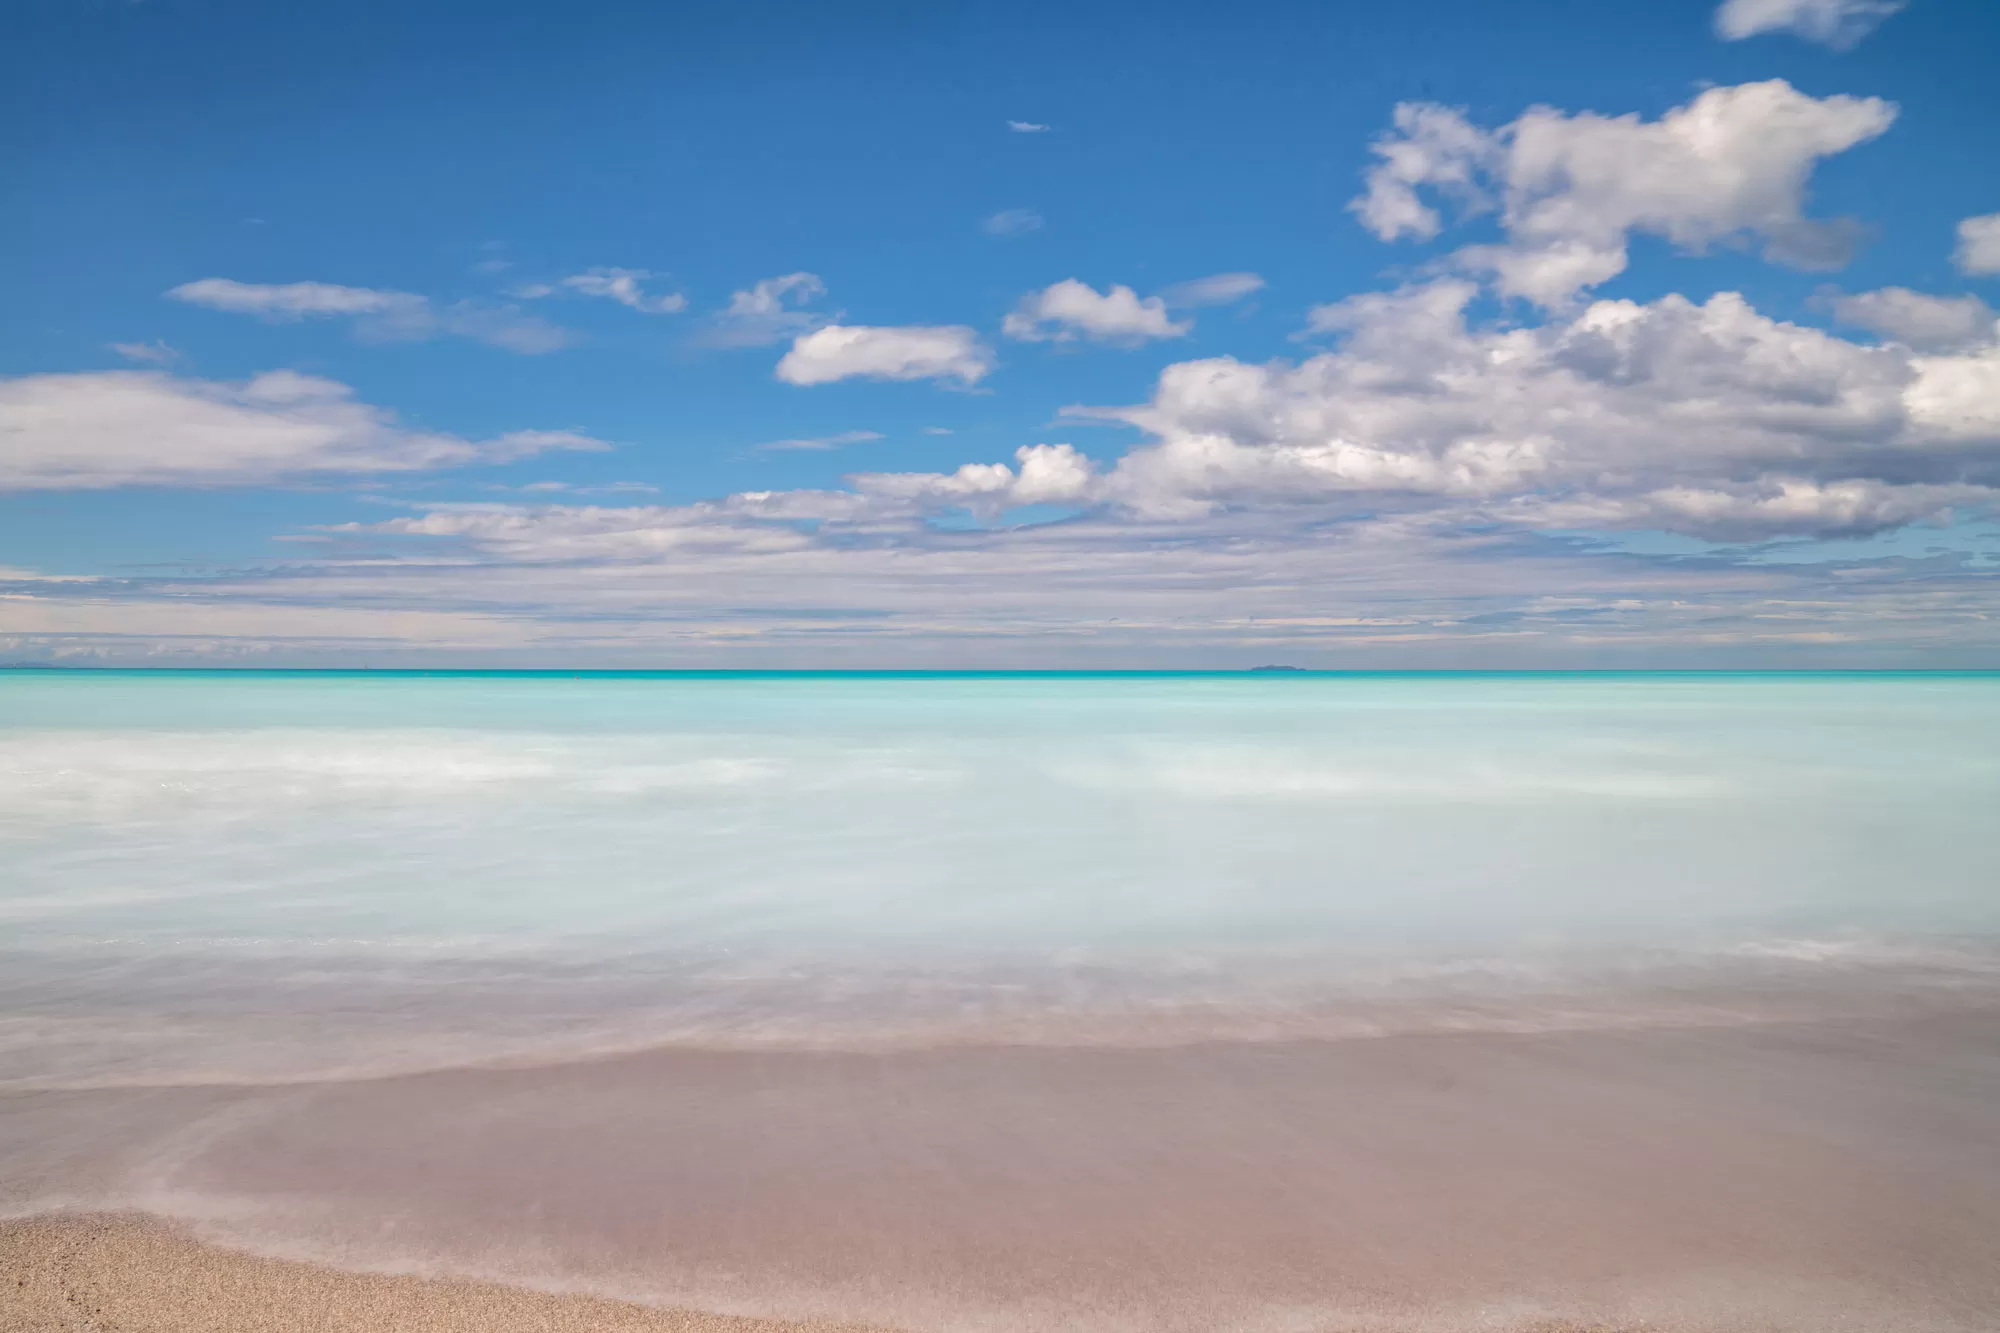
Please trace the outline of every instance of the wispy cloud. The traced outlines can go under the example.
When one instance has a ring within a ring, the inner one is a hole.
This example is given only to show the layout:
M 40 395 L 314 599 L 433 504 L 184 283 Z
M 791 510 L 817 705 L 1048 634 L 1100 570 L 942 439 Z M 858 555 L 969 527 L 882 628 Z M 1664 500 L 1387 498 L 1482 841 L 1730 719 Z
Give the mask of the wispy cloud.
M 180 359 L 180 353 L 163 340 L 156 340 L 151 343 L 113 343 L 106 345 L 113 351 L 130 361 L 159 366 L 171 365 Z
M 315 282 L 297 282 L 281 284 L 250 284 L 222 278 L 206 278 L 179 285 L 166 293 L 168 298 L 231 313 L 252 314 L 273 321 L 294 321 L 308 317 L 335 315 L 382 315 L 429 305 L 427 299 L 410 293 Z
M 1885 20 L 1905 7 L 1907 0 L 1724 0 L 1713 16 L 1717 35 L 1731 42 L 1766 33 L 1783 32 L 1839 50 L 1850 49 Z
M 388 411 L 357 400 L 348 385 L 280 369 L 237 382 L 204 380 L 143 371 L 36 375 L 0 381 L 0 436 L 9 442 L 0 455 L 0 490 L 100 489 L 129 486 L 242 486 L 300 478 L 401 472 L 510 461 L 553 450 L 605 450 L 610 445 L 570 430 L 519 430 L 482 441 L 408 427 Z
M 709 346 L 726 347 L 768 346 L 830 322 L 833 317 L 806 308 L 827 291 L 818 276 L 808 272 L 795 272 L 758 281 L 749 288 L 734 292 L 727 307 L 711 315 L 697 341 Z
M 486 241 L 477 248 L 485 257 L 473 263 L 472 272 L 483 275 L 491 275 L 503 272 L 514 267 L 514 261 L 506 255 L 506 243 L 499 241 Z
M 553 283 L 532 284 L 516 293 L 526 299 L 538 299 L 565 293 L 608 299 L 640 313 L 659 314 L 677 313 L 685 309 L 688 303 L 686 297 L 679 293 L 647 295 L 641 284 L 659 275 L 649 270 L 608 267 L 598 267 L 562 278 Z
M 351 319 L 356 335 L 372 341 L 420 341 L 439 336 L 459 336 L 524 354 L 547 353 L 571 344 L 571 333 L 512 305 L 463 300 L 441 305 L 424 296 L 395 290 L 363 288 L 317 282 L 256 284 L 211 277 L 176 286 L 165 294 L 171 299 L 229 313 L 250 315 L 278 324 L 317 318 Z
M 1045 226 L 1044 219 L 1033 210 L 1023 208 L 1007 210 L 989 216 L 981 223 L 981 228 L 988 235 L 1006 240 L 1040 230 Z
M 1157 296 L 1170 308 L 1195 308 L 1231 304 L 1263 289 L 1267 284 L 1258 274 L 1246 272 L 1231 272 L 1218 274 L 1172 285 L 1160 291 Z
M 1958 243 L 1953 257 L 1956 267 L 1963 273 L 1980 276 L 2000 273 L 2000 213 L 1966 218 L 1959 223 L 1956 230 Z
M 1006 123 L 1008 128 L 1011 132 L 1028 134 L 1045 133 L 1051 129 L 1051 125 L 1021 120 L 1010 119 Z
M 546 480 L 524 484 L 516 487 L 494 486 L 486 489 L 494 491 L 509 491 L 533 495 L 557 494 L 575 496 L 599 496 L 657 494 L 660 488 L 653 484 L 634 481 L 620 481 L 597 484 L 584 484 L 553 480 Z
M 825 436 L 775 440 L 755 445 L 752 449 L 762 452 L 807 451 L 832 451 L 851 444 L 875 441 L 885 437 L 880 433 L 866 430 L 852 430 Z

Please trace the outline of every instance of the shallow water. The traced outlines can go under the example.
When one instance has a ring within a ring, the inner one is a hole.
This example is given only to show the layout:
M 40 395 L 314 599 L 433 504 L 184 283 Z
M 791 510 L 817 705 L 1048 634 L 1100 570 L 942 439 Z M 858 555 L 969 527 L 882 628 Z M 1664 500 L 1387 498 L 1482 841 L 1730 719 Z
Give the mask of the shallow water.
M 11 1205 L 132 1203 L 195 1218 L 241 1244 L 755 1309 L 851 1312 L 928 1327 L 1318 1328 L 1388 1321 L 1458 1330 L 1581 1311 L 1696 1328 L 1969 1328 L 2000 1301 L 2000 838 L 2000 675 L 1126 676 L 618 676 L 11 672 L 0 675 L 0 1188 Z

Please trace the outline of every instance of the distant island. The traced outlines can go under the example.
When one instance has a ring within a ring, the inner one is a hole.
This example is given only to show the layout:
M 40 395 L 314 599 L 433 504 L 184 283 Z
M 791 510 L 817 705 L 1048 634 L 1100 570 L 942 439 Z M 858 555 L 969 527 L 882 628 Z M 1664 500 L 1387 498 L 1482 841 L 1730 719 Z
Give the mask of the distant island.
M 1251 672 L 1302 672 L 1308 669 L 1289 665 L 1273 665 L 1261 665 L 1250 668 Z

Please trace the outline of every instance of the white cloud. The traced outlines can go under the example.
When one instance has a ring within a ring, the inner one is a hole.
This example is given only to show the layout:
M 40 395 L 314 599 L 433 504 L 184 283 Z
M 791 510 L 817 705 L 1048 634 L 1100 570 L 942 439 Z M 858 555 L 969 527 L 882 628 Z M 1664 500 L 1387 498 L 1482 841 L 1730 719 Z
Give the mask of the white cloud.
M 370 659 L 501 663 L 1219 665 L 1293 656 L 1359 665 L 1916 665 L 1990 660 L 2000 643 L 2000 581 L 1959 547 L 1927 550 L 1921 534 L 1870 537 L 1938 517 L 2000 514 L 2000 345 L 1942 341 L 1962 303 L 1893 290 L 1857 295 L 1850 313 L 1903 332 L 1880 346 L 1769 318 L 1738 296 L 1597 302 L 1530 327 L 1468 320 L 1477 285 L 1448 278 L 1319 307 L 1311 322 L 1335 347 L 1295 363 L 1208 358 L 1169 366 L 1146 404 L 1088 413 L 1141 427 L 1145 439 L 1100 467 L 1067 444 L 1038 444 L 935 472 L 862 472 L 840 488 L 744 492 L 693 504 L 620 503 L 635 484 L 532 483 L 523 496 L 561 503 L 444 504 L 313 532 L 282 566 L 209 578 L 143 575 L 59 581 L 42 572 L 0 571 L 0 650 L 163 662 L 260 653 L 293 665 Z M 282 371 L 234 385 L 129 371 L 0 381 L 0 486 L 217 485 L 474 463 L 598 443 L 559 431 L 478 442 L 409 428 L 329 382 Z M 853 373 L 913 377 L 987 354 L 969 330 L 842 329 L 794 366 L 809 383 Z M 1804 539 L 1783 553 L 1645 557 L 1604 534 L 1662 529 L 1731 544 Z M 1060 523 L 1022 522 L 1024 506 L 1067 510 Z
M 1234 272 L 1213 275 L 1172 285 L 1156 294 L 1168 308 L 1191 308 L 1231 304 L 1264 288 L 1267 284 L 1258 274 L 1245 272 Z
M 1366 173 L 1367 192 L 1350 202 L 1350 208 L 1381 241 L 1392 242 L 1407 236 L 1424 241 L 1438 236 L 1444 224 L 1438 210 L 1425 203 L 1417 191 L 1427 188 L 1445 195 L 1467 212 L 1484 211 L 1492 206 L 1486 182 L 1502 158 L 1502 135 L 1474 127 L 1456 110 L 1431 103 L 1399 103 L 1392 112 L 1393 132 L 1380 136 L 1370 147 L 1381 161 Z
M 14 584 L 0 604 L 0 650 L 17 657 L 158 664 L 240 660 L 272 665 L 337 665 L 365 658 L 379 665 L 856 667 L 1243 666 L 1276 658 L 1329 666 L 1909 666 L 1988 662 L 1996 645 L 1993 584 L 1950 567 L 1928 577 L 1884 562 L 1848 561 L 1839 566 L 1677 564 L 1573 549 L 1530 549 L 1484 536 L 1383 520 L 1307 534 L 1215 529 L 1152 542 L 1150 532 L 1091 521 L 944 533 L 920 531 L 834 546 L 739 515 L 571 506 L 524 507 L 456 520 L 460 531 L 433 537 L 356 531 L 354 559 L 322 545 L 278 575 Z M 383 560 L 386 542 L 413 548 L 407 559 Z
M 843 488 L 747 492 L 686 505 L 580 503 L 594 488 L 540 482 L 532 493 L 564 503 L 454 504 L 298 535 L 319 538 L 281 568 L 199 580 L 172 576 L 70 581 L 0 571 L 0 647 L 14 654 L 101 654 L 106 661 L 263 652 L 288 663 L 336 662 L 364 643 L 372 660 L 542 662 L 876 665 L 1226 664 L 1298 652 L 1361 665 L 1794 664 L 1901 665 L 1988 660 L 2000 641 L 2000 579 L 1916 536 L 1867 556 L 1870 535 L 1954 512 L 1994 515 L 2000 488 L 2000 347 L 1932 354 L 1855 342 L 1762 315 L 1737 296 L 1600 302 L 1535 329 L 1467 322 L 1474 284 L 1453 278 L 1321 308 L 1314 320 L 1341 345 L 1295 364 L 1208 359 L 1168 367 L 1148 404 L 1096 414 L 1141 426 L 1148 437 L 1104 468 L 1061 443 L 935 472 L 856 474 Z M 292 376 L 214 387 L 129 371 L 72 386 L 71 401 L 116 423 L 69 427 L 126 441 L 115 459 L 98 443 L 52 437 L 34 394 L 0 393 L 0 429 L 24 424 L 45 467 L 85 465 L 95 485 L 110 477 L 212 481 L 301 468 L 433 466 L 488 447 L 407 431 L 323 382 Z M 1731 543 L 1839 537 L 1844 553 L 1650 558 L 1583 535 L 1658 528 Z M 297 441 L 245 450 L 232 437 L 277 429 L 301 432 Z M 999 521 L 1039 504 L 1072 512 L 1060 524 Z M 146 392 L 122 410 L 110 406 L 129 384 Z M 517 438 L 500 452 L 560 442 Z
M 1785 536 L 1817 536 L 1874 533 L 1929 518 L 1960 504 L 1992 505 L 1996 493 L 1976 487 L 1949 485 L 1893 485 L 1871 479 L 1823 483 L 1795 477 L 1770 477 L 1751 483 L 1711 486 L 1678 485 L 1630 496 L 1612 497 L 1589 496 L 1548 502 L 1530 501 L 1518 508 L 1517 517 L 1542 525 L 1587 528 L 1639 528 L 1687 532 L 1715 540 L 1755 543 Z
M 206 278 L 178 286 L 165 293 L 169 298 L 231 313 L 253 315 L 271 322 L 289 322 L 318 317 L 353 318 L 357 334 L 380 341 L 418 341 L 441 335 L 461 336 L 525 354 L 537 354 L 566 347 L 572 339 L 566 331 L 512 306 L 463 301 L 440 306 L 419 294 L 309 282 L 282 284 L 248 284 L 221 278 Z
M 996 213 L 986 218 L 981 225 L 986 234 L 1003 239 L 1015 237 L 1042 229 L 1045 220 L 1031 209 L 1012 209 Z
M 1957 226 L 1958 243 L 1954 256 L 1954 262 L 1961 272 L 1973 275 L 1986 275 L 2000 273 L 2000 213 L 1965 218 Z
M 863 430 L 851 430 L 821 437 L 794 438 L 775 440 L 752 446 L 759 451 L 831 451 L 851 444 L 876 441 L 885 437 L 878 432 Z
M 797 338 L 776 369 L 777 378 L 796 385 L 816 385 L 854 377 L 884 380 L 949 379 L 970 386 L 985 376 L 992 367 L 992 353 L 981 344 L 974 329 L 962 326 L 918 326 L 884 327 L 829 325 Z
M 198 579 L 175 576 L 65 582 L 8 572 L 0 602 L 0 647 L 11 654 L 160 662 L 236 655 L 295 665 L 349 662 L 358 646 L 376 663 L 908 666 L 1243 665 L 1282 656 L 1334 665 L 1915 665 L 1988 660 L 2000 641 L 2000 586 L 1964 565 L 1851 558 L 1829 564 L 1651 558 L 1525 535 L 1481 512 L 1386 513 L 1327 522 L 1324 510 L 1301 504 L 1163 522 L 1104 507 L 1055 524 L 935 524 L 928 515 L 967 507 L 991 515 L 1050 492 L 1020 485 L 1030 471 L 1048 474 L 1065 509 L 1091 504 L 1088 464 L 1060 457 L 981 465 L 853 490 L 757 492 L 689 505 L 435 505 L 411 515 L 324 531 L 281 569 Z M 1827 497 L 1732 491 L 1743 508 L 1825 507 Z M 1714 509 L 1713 499 L 1666 495 L 1660 505 Z
M 710 317 L 707 331 L 701 340 L 709 345 L 729 347 L 767 346 L 830 322 L 827 317 L 804 308 L 827 292 L 819 277 L 809 272 L 796 272 L 758 281 L 752 287 L 734 292 L 727 307 Z
M 1715 30 L 1723 39 L 1734 41 L 1765 33 L 1784 32 L 1840 50 L 1853 46 L 1887 18 L 1902 9 L 1908 0 L 1724 0 L 1714 15 Z
M 410 293 L 310 282 L 279 284 L 248 284 L 221 278 L 206 278 L 176 286 L 166 294 L 173 299 L 231 313 L 252 314 L 275 321 L 295 321 L 308 316 L 386 314 L 397 310 L 428 305 L 424 298 Z
M 460 504 L 435 506 L 418 516 L 389 519 L 378 523 L 337 525 L 320 530 L 331 534 L 354 533 L 466 541 L 505 559 L 531 564 L 588 561 L 654 561 L 692 555 L 734 553 L 778 553 L 810 543 L 789 527 L 760 521 L 755 497 L 732 497 L 729 501 L 683 506 L 522 506 L 506 504 Z
M 1051 129 L 1051 125 L 1040 123 L 1011 119 L 1006 122 L 1009 130 L 1016 133 L 1045 133 Z
M 91 489 L 125 486 L 236 486 L 314 475 L 379 473 L 507 461 L 550 450 L 608 448 L 599 441 L 568 431 L 521 431 L 482 441 L 404 427 L 388 411 L 355 400 L 346 385 L 289 371 L 266 372 L 239 383 L 174 377 L 159 372 L 116 372 L 36 375 L 0 381 L 0 434 L 8 443 L 0 455 L 0 490 Z
M 1038 444 L 1019 448 L 1015 454 L 1018 469 L 1001 463 L 967 463 L 951 473 L 887 473 L 859 474 L 850 479 L 862 497 L 906 502 L 920 509 L 939 505 L 968 507 L 977 511 L 994 512 L 1021 505 L 1082 503 L 1091 500 L 1097 477 L 1089 460 L 1069 444 Z
M 2000 480 L 1994 473 L 1992 450 L 1995 439 L 2000 439 L 2000 346 L 1988 345 L 1958 353 L 1911 357 L 1909 364 L 1914 376 L 1901 397 L 1911 425 L 1922 442 L 1961 446 L 1956 459 L 1986 485 Z M 1887 464 L 1906 473 L 1918 471 L 1928 461 L 1920 455 L 1916 458 Z M 1943 461 L 1954 461 L 1950 454 Z
M 1919 293 L 1900 287 L 1889 287 L 1870 292 L 1837 297 L 1833 303 L 1834 314 L 1844 323 L 1867 329 L 1920 350 L 1948 350 L 1994 340 L 1996 313 L 1974 295 L 1949 298 Z
M 687 298 L 677 292 L 649 297 L 643 290 L 641 284 L 656 275 L 649 270 L 599 267 L 560 279 L 560 287 L 583 295 L 606 298 L 639 312 L 651 314 L 675 313 L 686 309 Z
M 151 343 L 110 343 L 108 347 L 130 361 L 160 366 L 170 365 L 180 359 L 180 353 L 163 340 L 156 340 Z
M 1538 328 L 1471 328 L 1463 313 L 1476 288 L 1450 279 L 1390 294 L 1372 293 L 1313 312 L 1316 328 L 1346 337 L 1342 347 L 1293 366 L 1212 359 L 1169 366 L 1151 403 L 1116 414 L 1154 434 L 1155 442 L 1129 452 L 1099 486 L 1099 498 L 1162 518 L 1192 517 L 1242 506 L 1314 505 L 1335 511 L 1468 507 L 1508 521 L 1540 521 L 1558 504 L 1607 526 L 1656 525 L 1696 535 L 1799 532 L 1850 533 L 1897 525 L 1952 504 L 1991 505 L 2000 487 L 2000 351 L 1989 344 L 1961 354 L 1923 355 L 1903 346 L 1870 347 L 1763 316 L 1732 292 L 1698 305 L 1675 295 L 1648 304 L 1605 300 Z
M 1468 271 L 1491 273 L 1498 291 L 1554 308 L 1625 270 L 1630 233 L 1657 234 L 1687 253 L 1744 237 L 1761 239 L 1766 257 L 1803 268 L 1833 267 L 1845 261 L 1859 232 L 1853 223 L 1809 219 L 1804 212 L 1806 184 L 1818 160 L 1881 135 L 1895 119 L 1896 107 L 1879 99 L 1837 95 L 1818 100 L 1775 80 L 1709 90 L 1655 121 L 1536 107 L 1496 131 L 1481 130 L 1447 107 L 1404 103 L 1395 112 L 1395 129 L 1373 146 L 1380 161 L 1367 175 L 1367 192 L 1351 204 L 1366 226 L 1383 240 L 1434 238 L 1444 220 L 1425 192 L 1466 216 L 1497 210 L 1506 242 L 1463 248 L 1453 260 Z
M 1003 332 L 1009 337 L 1025 341 L 1073 341 L 1079 338 L 1129 347 L 1149 340 L 1182 337 L 1192 328 L 1191 322 L 1175 322 L 1169 315 L 1162 297 L 1139 298 L 1132 288 L 1116 284 L 1103 294 L 1073 277 L 1023 297 L 1015 310 L 1004 317 Z

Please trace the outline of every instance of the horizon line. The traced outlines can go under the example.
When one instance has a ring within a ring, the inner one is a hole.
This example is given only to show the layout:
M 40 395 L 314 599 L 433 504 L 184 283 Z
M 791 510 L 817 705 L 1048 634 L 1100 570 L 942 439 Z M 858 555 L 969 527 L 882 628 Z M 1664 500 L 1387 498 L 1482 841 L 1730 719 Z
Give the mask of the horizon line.
M 1319 668 L 1275 664 L 1236 668 L 932 668 L 916 667 L 860 668 L 580 667 L 442 667 L 162 666 L 16 662 L 0 664 L 0 672 L 73 672 L 175 674 L 438 676 L 768 677 L 791 676 L 863 677 L 1090 677 L 1489 676 L 1733 675 L 1737 676 L 2000 675 L 2000 667 L 1671 667 Z

